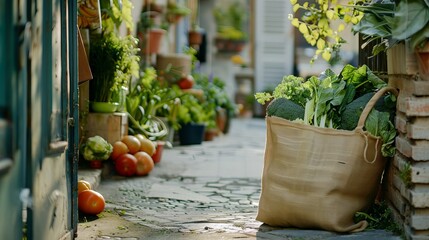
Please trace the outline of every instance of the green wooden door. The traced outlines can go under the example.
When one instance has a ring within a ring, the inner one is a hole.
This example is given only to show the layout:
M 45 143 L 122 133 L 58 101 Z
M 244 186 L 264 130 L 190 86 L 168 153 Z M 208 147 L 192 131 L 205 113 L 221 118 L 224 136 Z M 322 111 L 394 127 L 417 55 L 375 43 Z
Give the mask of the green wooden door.
M 21 239 L 23 234 L 23 203 L 20 199 L 20 194 L 25 200 L 25 182 L 26 160 L 26 119 L 27 89 L 26 85 L 27 73 L 27 69 L 26 52 L 28 48 L 28 44 L 25 40 L 28 28 L 25 9 L 27 8 L 23 2 L 19 7 L 16 1 L 0 0 L 0 43 L 0 213 L 2 217 L 0 219 L 0 239 Z
M 0 220 L 0 239 L 20 239 L 24 236 L 30 239 L 70 239 L 74 236 L 77 225 L 77 199 L 76 195 L 77 163 L 77 121 L 73 119 L 78 119 L 76 63 L 76 1 L 52 0 L 22 0 L 16 1 L 0 0 L 0 35 L 8 37 L 0 39 L 0 114 L 0 159 L 0 212 L 3 216 Z

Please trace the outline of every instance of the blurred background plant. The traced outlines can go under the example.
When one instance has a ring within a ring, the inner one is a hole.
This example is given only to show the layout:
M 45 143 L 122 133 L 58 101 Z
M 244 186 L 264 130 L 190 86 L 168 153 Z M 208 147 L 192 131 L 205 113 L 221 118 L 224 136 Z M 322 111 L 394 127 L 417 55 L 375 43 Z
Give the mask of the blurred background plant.
M 300 11 L 301 18 L 295 17 L 292 13 L 288 17 L 294 27 L 298 28 L 298 29 L 308 43 L 312 46 L 316 47 L 317 49 L 310 62 L 312 63 L 320 56 L 326 61 L 333 65 L 337 61 L 339 60 L 339 52 L 342 44 L 347 43 L 341 35 L 341 33 L 348 24 L 357 24 L 363 16 L 363 12 L 353 7 L 353 5 L 361 5 L 372 0 L 357 0 L 349 1 L 349 5 L 345 5 L 336 0 L 318 0 L 314 2 L 305 2 L 301 4 L 296 0 L 290 0 L 295 14 Z M 337 20 L 341 20 L 336 29 L 332 23 Z

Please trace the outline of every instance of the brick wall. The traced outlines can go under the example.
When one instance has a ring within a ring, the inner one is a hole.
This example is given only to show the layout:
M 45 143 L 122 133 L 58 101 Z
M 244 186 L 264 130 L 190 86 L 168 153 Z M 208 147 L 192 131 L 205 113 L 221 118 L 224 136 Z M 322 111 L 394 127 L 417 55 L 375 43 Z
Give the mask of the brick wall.
M 388 63 L 389 85 L 393 86 L 399 89 L 399 93 L 397 105 L 397 114 L 395 124 L 398 131 L 398 135 L 396 141 L 397 152 L 387 170 L 387 183 L 386 194 L 397 221 L 403 228 L 407 239 L 419 240 L 424 239 L 429 239 L 429 75 L 422 74 L 423 71 L 417 61 L 416 54 L 407 45 L 403 44 L 395 47 L 388 52 L 387 59 Z

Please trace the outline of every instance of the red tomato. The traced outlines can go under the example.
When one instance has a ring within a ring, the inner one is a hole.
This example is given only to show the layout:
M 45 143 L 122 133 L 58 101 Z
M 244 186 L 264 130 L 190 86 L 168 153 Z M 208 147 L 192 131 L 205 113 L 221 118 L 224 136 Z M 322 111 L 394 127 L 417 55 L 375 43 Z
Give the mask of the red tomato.
M 192 75 L 189 75 L 183 78 L 179 79 L 178 84 L 178 86 L 182 89 L 189 89 L 193 87 L 194 83 L 194 79 Z
M 124 154 L 118 157 L 115 162 L 115 169 L 118 174 L 122 176 L 132 176 L 136 173 L 137 165 L 137 158 L 132 155 L 128 153 L 126 154 Z
M 141 151 L 133 155 L 136 157 L 137 161 L 137 166 L 136 175 L 141 176 L 147 175 L 152 171 L 154 167 L 154 163 L 153 160 L 149 154 L 145 152 Z
M 103 196 L 99 193 L 93 190 L 83 190 L 78 196 L 78 207 L 80 211 L 86 214 L 88 214 L 95 215 L 100 213 L 104 210 L 105 206 L 105 201 Z
M 113 150 L 110 156 L 110 157 L 112 160 L 116 160 L 119 156 L 129 152 L 129 148 L 128 147 L 124 142 L 120 141 L 116 141 L 112 146 L 113 146 Z

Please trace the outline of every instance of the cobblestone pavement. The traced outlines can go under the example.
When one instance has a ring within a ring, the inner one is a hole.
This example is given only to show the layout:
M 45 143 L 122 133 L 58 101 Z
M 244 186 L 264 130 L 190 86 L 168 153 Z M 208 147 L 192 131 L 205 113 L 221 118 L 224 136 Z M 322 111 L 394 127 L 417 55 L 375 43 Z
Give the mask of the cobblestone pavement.
M 209 142 L 205 142 L 201 145 L 185 146 L 178 146 L 165 150 L 162 160 L 148 177 L 123 178 L 110 174 L 101 183 L 97 190 L 102 193 L 107 200 L 106 212 L 114 212 L 118 214 L 127 222 L 146 230 L 134 236 L 129 230 L 126 236 L 118 233 L 114 236 L 103 235 L 103 231 L 98 231 L 97 238 L 93 235 L 90 239 L 238 239 L 393 239 L 401 239 L 387 232 L 379 230 L 347 235 L 341 235 L 324 231 L 270 228 L 255 220 L 261 188 L 260 182 L 263 163 L 263 158 L 265 142 L 265 122 L 261 119 L 234 119 L 230 133 Z M 83 228 L 92 228 L 97 223 L 88 222 Z

